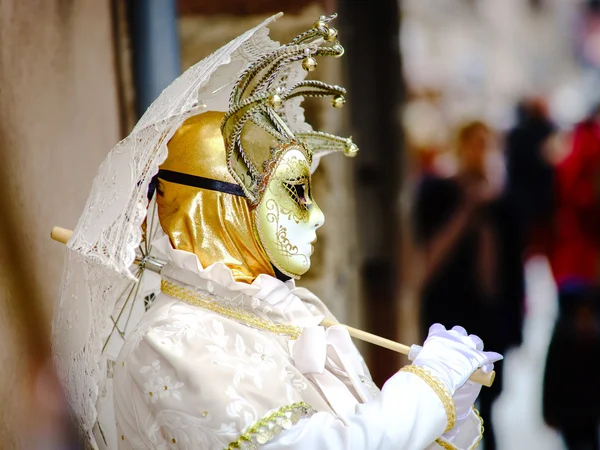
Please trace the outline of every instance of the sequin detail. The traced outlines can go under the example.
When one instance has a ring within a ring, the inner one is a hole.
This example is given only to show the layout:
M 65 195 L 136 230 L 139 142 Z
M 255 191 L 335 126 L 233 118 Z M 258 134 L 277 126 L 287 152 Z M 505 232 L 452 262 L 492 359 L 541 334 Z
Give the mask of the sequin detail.
M 451 430 L 454 426 L 456 418 L 456 413 L 454 401 L 451 394 L 441 381 L 440 381 L 433 375 L 423 367 L 412 365 L 407 365 L 402 368 L 401 371 L 415 374 L 428 384 L 438 396 L 444 407 L 447 415 L 447 425 L 445 432 Z
M 251 426 L 251 427 L 235 441 L 229 444 L 225 450 L 242 449 L 255 449 L 260 445 L 264 445 L 275 437 L 284 430 L 289 429 L 302 418 L 313 414 L 315 411 L 311 406 L 303 402 L 299 402 L 281 408 L 265 417 Z
M 241 309 L 226 306 L 198 294 L 194 292 L 169 281 L 163 279 L 161 282 L 161 290 L 165 294 L 194 306 L 200 307 L 237 321 L 253 328 L 271 332 L 280 335 L 285 335 L 294 340 L 298 338 L 302 331 L 300 327 L 276 323 L 266 320 Z

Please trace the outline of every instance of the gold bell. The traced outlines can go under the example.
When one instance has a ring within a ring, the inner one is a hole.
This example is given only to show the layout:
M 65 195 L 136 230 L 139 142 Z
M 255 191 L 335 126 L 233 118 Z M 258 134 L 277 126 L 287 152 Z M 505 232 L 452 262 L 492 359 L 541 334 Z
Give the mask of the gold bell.
M 346 100 L 344 96 L 342 95 L 337 95 L 332 98 L 332 106 L 335 108 L 341 108 L 346 102 Z
M 359 150 L 357 145 L 354 143 L 350 143 L 350 145 L 347 145 L 344 150 L 344 154 L 349 157 L 353 157 L 357 156 Z
M 329 28 L 328 29 L 328 33 L 325 39 L 328 42 L 332 42 L 336 40 L 338 36 L 338 32 L 336 28 L 331 27 Z
M 308 56 L 303 60 L 302 65 L 303 69 L 307 71 L 307 72 L 311 72 L 315 70 L 317 66 L 317 62 L 315 58 Z
M 269 99 L 269 104 L 274 108 L 279 108 L 282 104 L 283 103 L 282 98 L 277 94 L 273 94 Z
M 322 28 L 326 28 L 327 26 L 326 21 L 325 23 L 326 17 L 324 16 L 320 16 L 319 20 L 318 20 L 313 24 L 313 28 L 317 29 Z

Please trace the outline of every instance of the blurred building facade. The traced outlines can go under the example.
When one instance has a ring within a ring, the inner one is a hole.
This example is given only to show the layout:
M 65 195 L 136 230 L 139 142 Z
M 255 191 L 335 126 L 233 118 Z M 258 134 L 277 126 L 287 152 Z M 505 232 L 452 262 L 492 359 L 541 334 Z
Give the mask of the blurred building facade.
M 547 99 L 553 115 L 561 125 L 569 125 L 581 119 L 589 110 L 591 103 L 600 100 L 599 96 L 589 94 L 598 86 L 597 55 L 589 51 L 597 40 L 597 25 L 591 14 L 590 1 L 541 0 L 537 1 L 509 0 L 503 2 L 458 0 L 402 0 L 403 15 L 402 48 L 405 62 L 404 67 L 409 86 L 414 91 L 433 90 L 443 92 L 442 113 L 452 124 L 475 116 L 482 118 L 501 128 L 507 128 L 514 120 L 514 104 L 524 96 L 540 96 Z
M 19 235 L 10 237 L 5 241 L 14 243 L 29 263 L 30 270 L 21 279 L 35 287 L 34 291 L 41 294 L 44 323 L 42 329 L 48 332 L 53 303 L 57 297 L 62 269 L 64 248 L 48 238 L 52 225 L 74 226 L 81 212 L 97 168 L 107 152 L 120 138 L 119 113 L 112 12 L 110 2 L 61 1 L 57 0 L 30 2 L 3 0 L 0 4 L 0 147 L 3 163 L 0 168 L 4 199 L 10 203 L 10 212 L 18 222 Z M 27 429 L 29 434 L 33 433 L 32 422 L 36 420 L 28 406 L 27 396 L 33 385 L 26 335 L 35 331 L 23 327 L 18 313 L 19 291 L 10 277 L 15 260 L 8 260 L 10 253 L 4 246 L 0 253 L 0 334 L 3 344 L 0 350 L 0 440 L 1 448 L 22 448 L 16 431 Z M 4 210 L 2 216 L 3 226 L 10 215 Z

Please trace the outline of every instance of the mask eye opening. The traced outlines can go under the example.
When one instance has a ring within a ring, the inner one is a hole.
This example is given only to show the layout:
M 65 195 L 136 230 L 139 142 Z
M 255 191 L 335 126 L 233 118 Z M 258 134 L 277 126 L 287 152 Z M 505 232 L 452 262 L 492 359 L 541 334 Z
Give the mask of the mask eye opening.
M 312 203 L 311 199 L 310 201 L 309 181 L 310 180 L 302 178 L 297 180 L 290 180 L 282 183 L 284 187 L 294 201 L 300 206 L 306 209 L 308 205 Z

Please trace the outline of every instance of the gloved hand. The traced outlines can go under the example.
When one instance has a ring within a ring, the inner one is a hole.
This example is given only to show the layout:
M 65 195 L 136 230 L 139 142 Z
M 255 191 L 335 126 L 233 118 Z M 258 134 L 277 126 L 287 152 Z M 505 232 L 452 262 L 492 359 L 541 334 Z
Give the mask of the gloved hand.
M 464 327 L 456 326 L 449 330 L 440 324 L 435 324 L 430 327 L 428 336 L 421 350 L 413 361 L 414 365 L 421 366 L 430 370 L 442 381 L 454 397 L 458 389 L 462 387 L 475 370 L 481 368 L 483 372 L 488 373 L 493 370 L 493 363 L 504 358 L 497 352 L 484 352 L 482 339 L 474 335 L 468 335 Z M 470 397 L 475 394 L 475 399 L 479 392 L 473 392 L 472 387 L 460 393 L 461 396 Z M 457 418 L 460 417 L 457 404 Z

